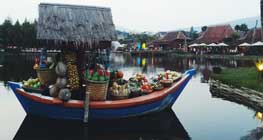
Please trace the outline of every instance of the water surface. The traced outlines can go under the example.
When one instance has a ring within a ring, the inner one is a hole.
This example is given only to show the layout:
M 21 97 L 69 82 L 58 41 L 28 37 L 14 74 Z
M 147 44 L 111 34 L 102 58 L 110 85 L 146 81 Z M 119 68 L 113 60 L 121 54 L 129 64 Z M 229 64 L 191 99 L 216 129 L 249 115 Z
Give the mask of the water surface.
M 107 140 L 114 139 L 132 139 L 136 140 L 153 139 L 166 139 L 170 140 L 179 139 L 208 140 L 223 140 L 221 139 L 237 140 L 249 134 L 251 130 L 261 126 L 261 121 L 255 118 L 256 111 L 249 109 L 245 106 L 216 98 L 212 98 L 209 88 L 209 83 L 205 83 L 209 80 L 209 77 L 213 66 L 232 67 L 249 67 L 254 65 L 253 61 L 245 60 L 210 59 L 200 58 L 170 56 L 168 57 L 145 57 L 139 56 L 133 57 L 129 55 L 113 54 L 111 57 L 111 69 L 120 69 L 124 71 L 126 79 L 137 72 L 141 72 L 150 77 L 161 71 L 168 70 L 184 71 L 191 68 L 196 68 L 198 72 L 189 83 L 170 111 L 161 112 L 159 116 L 154 115 L 142 118 L 138 118 L 133 120 L 125 120 L 125 125 L 116 125 L 113 132 L 109 133 L 105 132 L 103 137 L 99 137 L 99 130 L 95 129 L 93 131 L 77 122 L 72 123 L 60 122 L 57 125 L 65 126 L 67 124 L 67 129 L 71 129 L 71 133 L 65 135 L 69 138 L 82 138 L 103 139 Z M 37 127 L 36 123 L 39 123 L 39 128 L 34 128 L 44 131 L 51 130 L 54 125 L 54 121 L 31 117 L 26 115 L 19 103 L 8 87 L 4 86 L 7 80 L 20 81 L 36 75 L 32 68 L 36 54 L 26 54 L 14 55 L 10 54 L 0 58 L 0 65 L 5 65 L 0 70 L 0 81 L 2 81 L 0 85 L 0 108 L 1 112 L 0 119 L 0 139 L 6 140 L 15 138 L 18 139 L 23 139 L 24 134 L 35 139 L 53 139 L 40 133 L 34 133 L 34 135 L 30 135 L 30 131 L 34 132 L 33 126 Z M 140 128 L 142 125 L 147 126 L 147 124 L 153 124 L 154 126 Z M 62 132 L 68 132 L 62 127 L 57 127 Z M 141 125 L 135 126 L 133 122 L 140 122 Z M 52 133 L 54 137 L 59 136 L 60 133 Z M 136 132 L 136 127 L 141 131 Z M 179 125 L 168 125 L 170 124 L 181 124 Z M 112 122 L 104 122 L 107 123 L 114 123 Z M 152 127 L 157 128 L 152 130 Z

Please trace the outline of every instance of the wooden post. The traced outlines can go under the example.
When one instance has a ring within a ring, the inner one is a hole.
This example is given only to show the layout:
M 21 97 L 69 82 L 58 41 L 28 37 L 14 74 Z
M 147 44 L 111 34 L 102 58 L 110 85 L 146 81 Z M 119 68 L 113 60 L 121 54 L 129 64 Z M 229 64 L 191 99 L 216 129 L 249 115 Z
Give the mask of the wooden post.
M 83 122 L 86 123 L 88 122 L 89 116 L 89 105 L 90 99 L 89 98 L 90 94 L 89 96 L 90 93 L 87 91 L 86 90 L 85 96 L 84 109 L 84 117 Z

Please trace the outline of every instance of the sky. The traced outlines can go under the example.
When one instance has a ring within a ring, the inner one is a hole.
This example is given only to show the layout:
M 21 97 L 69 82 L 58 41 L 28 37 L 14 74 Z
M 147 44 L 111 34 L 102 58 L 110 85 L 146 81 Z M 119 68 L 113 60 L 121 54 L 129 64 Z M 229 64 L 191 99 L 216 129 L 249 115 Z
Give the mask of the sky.
M 108 7 L 112 8 L 112 12 L 114 23 L 117 27 L 121 27 L 136 31 L 149 31 L 153 32 L 174 30 L 182 28 L 187 28 L 193 26 L 199 26 L 223 23 L 237 19 L 258 16 L 260 15 L 260 0 L 0 0 L 0 22 L 2 22 L 8 17 L 12 18 L 14 22 L 17 19 L 23 22 L 26 17 L 30 22 L 38 18 L 38 4 L 42 2 L 55 3 L 61 3 L 83 5 L 88 5 Z

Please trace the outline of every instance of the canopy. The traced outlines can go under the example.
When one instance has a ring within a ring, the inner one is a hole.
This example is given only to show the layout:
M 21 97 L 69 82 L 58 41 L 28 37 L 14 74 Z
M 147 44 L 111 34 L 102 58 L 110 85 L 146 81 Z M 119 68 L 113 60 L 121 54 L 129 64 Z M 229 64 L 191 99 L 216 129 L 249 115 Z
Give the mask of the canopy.
M 239 46 L 242 47 L 251 46 L 251 44 L 245 42 L 245 43 L 240 44 Z
M 193 44 L 192 44 L 188 47 L 196 47 L 200 45 L 196 43 L 195 43 Z
M 230 46 L 226 44 L 222 42 L 223 43 L 219 43 L 217 46 L 227 47 Z
M 215 46 L 219 46 L 215 43 L 210 43 L 212 44 L 206 45 L 209 46 L 214 47 Z
M 55 45 L 55 47 L 61 43 L 63 47 L 67 45 L 72 46 L 78 48 L 79 46 L 90 47 L 97 47 L 102 45 L 92 46 L 95 44 L 99 44 L 99 42 L 106 42 L 110 45 L 111 41 L 116 39 L 115 28 L 112 18 L 111 9 L 109 8 L 96 7 L 75 5 L 57 4 L 41 3 L 39 6 L 39 17 L 37 27 L 37 39 L 47 46 L 51 46 Z M 68 45 L 72 43 L 74 45 Z M 53 43 L 52 45 L 49 43 Z
M 259 41 L 255 43 L 250 46 L 263 46 L 263 42 Z
M 204 43 L 200 43 L 202 44 L 199 44 L 199 46 L 206 46 L 208 45 Z

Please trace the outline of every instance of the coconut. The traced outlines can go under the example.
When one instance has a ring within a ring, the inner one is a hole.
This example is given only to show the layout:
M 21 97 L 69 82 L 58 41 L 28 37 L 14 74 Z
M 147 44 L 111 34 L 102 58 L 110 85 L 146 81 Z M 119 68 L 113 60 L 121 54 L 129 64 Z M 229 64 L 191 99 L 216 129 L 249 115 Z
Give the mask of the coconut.
M 56 81 L 57 88 L 58 86 L 61 90 L 61 88 L 65 88 L 67 84 L 67 79 L 66 78 L 62 78 L 58 77 Z
M 57 74 L 58 75 L 62 77 L 65 77 L 67 73 L 67 66 L 62 62 L 58 62 L 57 66 L 56 66 L 55 70 Z
M 62 89 L 59 91 L 59 95 L 58 96 L 61 100 L 66 101 L 70 100 L 71 96 L 71 93 L 69 89 Z
M 55 85 L 51 85 L 53 86 L 50 86 L 49 92 L 52 97 L 58 97 L 59 92 L 59 88 Z

